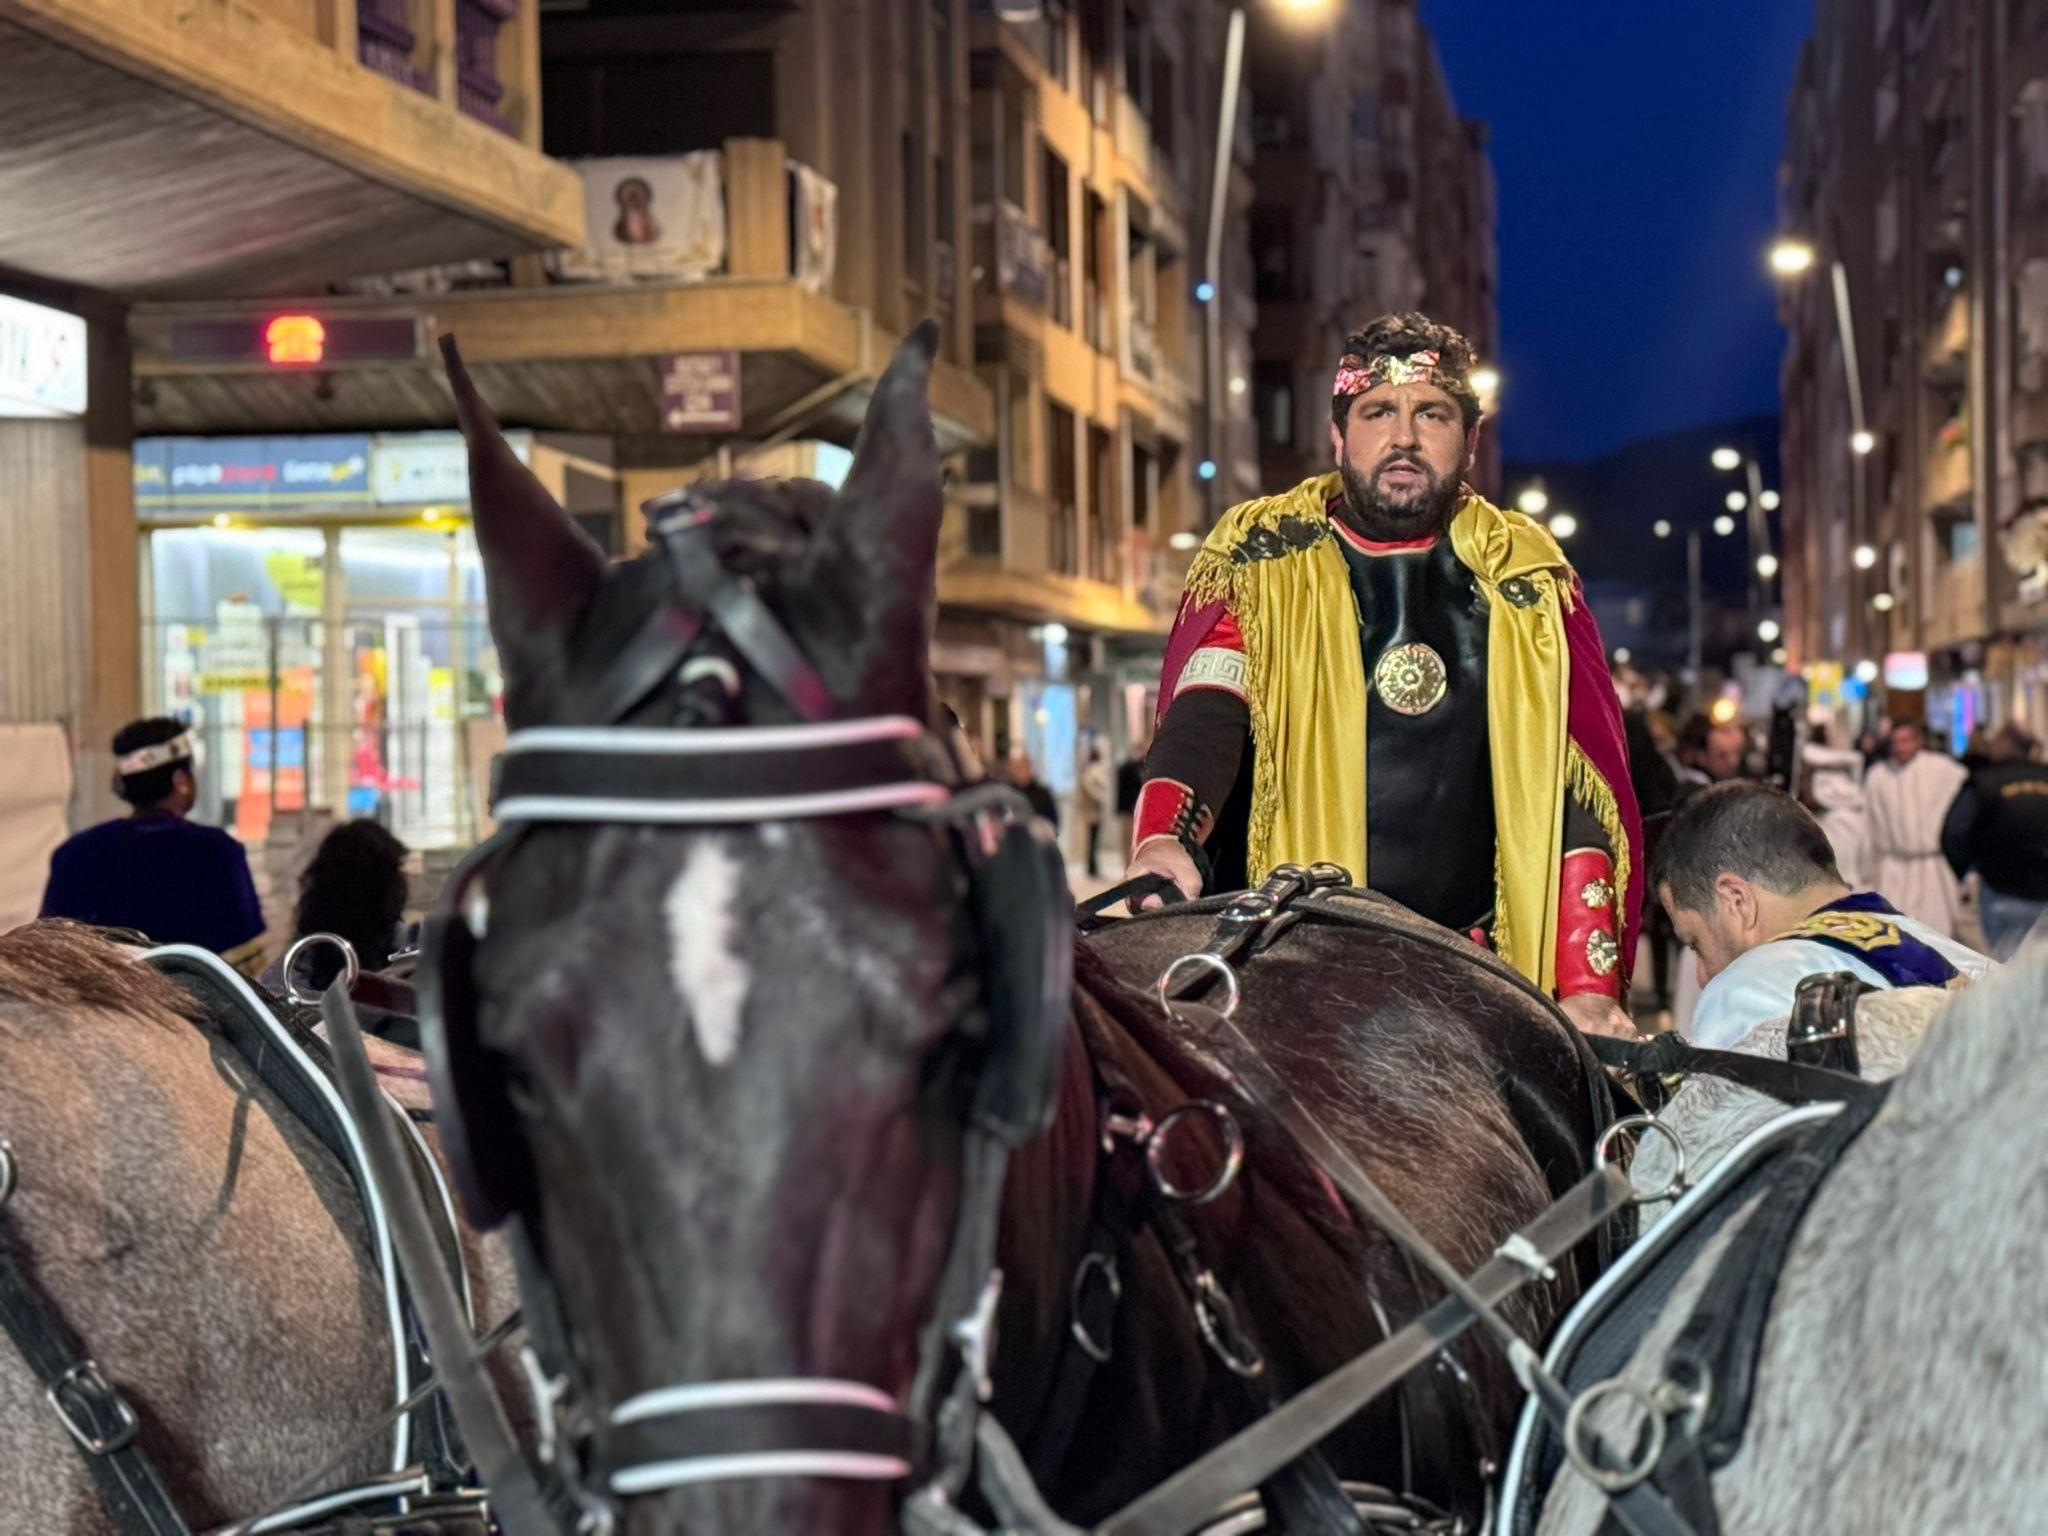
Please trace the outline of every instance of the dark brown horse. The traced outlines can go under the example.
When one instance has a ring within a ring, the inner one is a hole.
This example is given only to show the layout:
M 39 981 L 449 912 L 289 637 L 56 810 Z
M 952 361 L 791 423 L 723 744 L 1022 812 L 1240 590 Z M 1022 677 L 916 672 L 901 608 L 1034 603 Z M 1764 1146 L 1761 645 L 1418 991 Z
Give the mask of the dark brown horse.
M 476 989 L 468 1110 L 489 1117 L 479 1070 L 506 1083 L 498 1122 L 474 1126 L 480 1177 L 506 1192 L 550 1280 L 598 1467 L 618 1461 L 618 1405 L 676 1384 L 831 1379 L 907 1401 L 961 1201 L 963 1124 L 988 1012 L 982 979 L 993 934 L 971 918 L 958 838 L 930 820 L 878 812 L 796 815 L 768 809 L 689 826 L 630 814 L 563 822 L 538 811 L 459 897 L 477 947 L 453 960 Z M 1141 1159 L 1103 1131 L 1109 1109 L 1161 1118 L 1185 1102 L 1232 1097 L 1197 1044 L 1145 988 L 1166 962 L 1206 939 L 1214 915 L 1174 913 L 1119 925 L 1083 946 L 1052 1128 L 1012 1157 L 1001 1212 L 1001 1290 L 994 1404 L 1064 1516 L 1092 1520 L 1386 1334 L 1435 1297 L 1381 1235 L 1354 1217 L 1270 1120 L 1239 1104 L 1248 1162 L 1226 1194 L 1171 1223 L 1156 1218 Z M 1452 1260 L 1468 1271 L 1584 1169 L 1599 1110 L 1580 1043 L 1553 1008 L 1467 945 L 1364 898 L 1373 927 L 1305 924 L 1250 967 L 1241 1019 L 1293 1087 Z M 924 392 L 936 331 L 914 333 L 878 386 L 846 484 L 730 482 L 699 488 L 695 531 L 815 668 L 840 719 L 904 719 L 939 734 L 928 654 L 942 492 Z M 694 629 L 673 554 L 611 567 L 508 451 L 458 365 L 452 372 L 471 447 L 475 518 L 514 735 L 546 727 L 783 727 L 797 719 L 790 693 L 712 625 Z M 1504 1368 L 1475 1345 L 1326 1444 L 1338 1472 L 1470 1506 L 1506 1430 L 1515 1392 Z M 815 1475 L 700 1481 L 623 1501 L 633 1532 L 890 1531 L 901 1485 Z M 1115 1252 L 1121 1299 L 1088 1339 L 1106 1358 L 1074 1377 L 1073 1304 L 1092 1245 Z M 1522 1325 L 1540 1336 L 1587 1278 L 1570 1268 L 1520 1302 Z M 1208 1275 L 1237 1329 L 1212 1342 L 1190 1302 L 1189 1273 Z M 620 685 L 639 657 L 666 657 L 664 623 L 693 635 L 684 663 Z M 1223 1361 L 1227 1349 L 1264 1367 L 1251 1381 Z M 631 752 L 606 767 L 631 782 Z M 749 776 L 783 771 L 756 756 Z

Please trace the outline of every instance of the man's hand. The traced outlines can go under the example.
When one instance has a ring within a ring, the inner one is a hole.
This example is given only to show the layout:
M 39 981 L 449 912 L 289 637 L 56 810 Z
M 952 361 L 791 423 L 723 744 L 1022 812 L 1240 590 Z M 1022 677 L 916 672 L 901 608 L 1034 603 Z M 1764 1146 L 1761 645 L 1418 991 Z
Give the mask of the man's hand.
M 1560 1007 L 1573 1024 L 1585 1034 L 1605 1035 L 1632 1041 L 1642 1038 L 1629 1016 L 1612 998 L 1598 992 L 1587 992 L 1566 997 L 1560 1000 Z
M 1175 837 L 1154 837 L 1139 847 L 1123 877 L 1125 881 L 1146 875 L 1159 875 L 1170 879 L 1186 898 L 1193 900 L 1201 895 L 1202 879 L 1192 858 Z M 1161 897 L 1154 893 L 1138 903 L 1138 910 L 1156 909 L 1163 905 Z

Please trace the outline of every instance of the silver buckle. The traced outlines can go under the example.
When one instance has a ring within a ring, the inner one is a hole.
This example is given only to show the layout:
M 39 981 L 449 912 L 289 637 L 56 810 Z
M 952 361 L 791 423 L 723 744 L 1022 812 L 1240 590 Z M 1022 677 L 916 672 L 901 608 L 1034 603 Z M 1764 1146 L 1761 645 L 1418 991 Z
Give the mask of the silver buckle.
M 103 1456 L 122 1450 L 135 1440 L 140 1424 L 132 1408 L 103 1375 L 95 1362 L 88 1358 L 69 1368 L 46 1391 L 46 1398 L 76 1442 L 90 1455 Z M 113 1418 L 112 1433 L 100 1434 L 97 1419 L 97 1410 L 105 1408 Z

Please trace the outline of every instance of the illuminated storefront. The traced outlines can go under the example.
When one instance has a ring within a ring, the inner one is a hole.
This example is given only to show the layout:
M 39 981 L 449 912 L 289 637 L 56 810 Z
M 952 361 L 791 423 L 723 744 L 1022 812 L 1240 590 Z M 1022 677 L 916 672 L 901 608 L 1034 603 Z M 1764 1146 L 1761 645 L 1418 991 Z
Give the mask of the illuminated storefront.
M 456 434 L 144 439 L 135 449 L 136 506 L 143 530 L 144 678 L 148 707 L 192 721 L 203 752 L 199 814 L 252 842 L 264 841 L 276 819 L 318 810 L 338 817 L 375 816 L 416 849 L 474 842 L 483 823 L 489 759 L 502 739 L 502 679 L 487 627 L 481 569 L 470 524 L 465 449 Z M 511 445 L 609 548 L 616 549 L 616 490 L 610 467 L 532 435 L 514 433 Z

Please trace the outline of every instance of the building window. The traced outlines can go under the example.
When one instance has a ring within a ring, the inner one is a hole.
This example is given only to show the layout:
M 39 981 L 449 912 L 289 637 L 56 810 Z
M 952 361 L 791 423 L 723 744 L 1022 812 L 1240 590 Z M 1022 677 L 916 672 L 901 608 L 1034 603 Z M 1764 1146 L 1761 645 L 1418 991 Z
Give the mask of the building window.
M 1060 575 L 1079 575 L 1080 568 L 1076 415 L 1048 400 L 1047 411 L 1048 481 L 1047 508 L 1047 570 Z
M 906 132 L 901 136 L 901 164 L 903 207 L 903 255 L 905 281 L 919 285 L 924 281 L 927 254 L 926 203 L 922 154 L 914 134 Z
M 1254 408 L 1262 451 L 1284 451 L 1295 445 L 1294 384 L 1291 364 L 1283 361 L 1261 361 L 1255 366 L 1254 387 Z
M 1291 208 L 1267 205 L 1253 207 L 1250 219 L 1250 241 L 1255 277 L 1256 298 L 1262 302 L 1286 302 L 1295 297 L 1293 212 Z
M 1163 49 L 1153 49 L 1150 126 L 1153 145 L 1160 157 L 1170 164 L 1174 162 L 1177 153 L 1176 108 L 1177 98 L 1173 82 L 1174 62 Z
M 1114 584 L 1121 582 L 1123 573 L 1122 551 L 1123 547 L 1117 456 L 1113 434 L 1091 424 L 1087 428 L 1089 475 L 1089 509 L 1090 557 L 1088 574 L 1097 580 Z
M 1084 194 L 1083 249 L 1083 334 L 1089 345 L 1099 351 L 1108 351 L 1114 342 L 1108 318 L 1109 287 L 1105 253 L 1109 239 L 1109 220 L 1107 206 L 1103 199 L 1091 191 Z
M 1073 325 L 1072 270 L 1071 190 L 1067 167 L 1062 158 L 1048 148 L 1043 153 L 1041 181 L 1041 227 L 1048 249 L 1047 283 L 1050 290 L 1050 309 L 1055 322 L 1070 329 Z
M 1045 0 L 1043 11 L 1043 28 L 1046 66 L 1051 79 L 1065 89 L 1069 84 L 1069 65 L 1068 60 L 1071 32 L 1066 7 L 1062 0 Z
M 1123 7 L 1124 83 L 1126 92 L 1140 113 L 1149 113 L 1151 77 L 1150 66 L 1150 39 L 1139 11 L 1135 6 L 1127 4 Z

